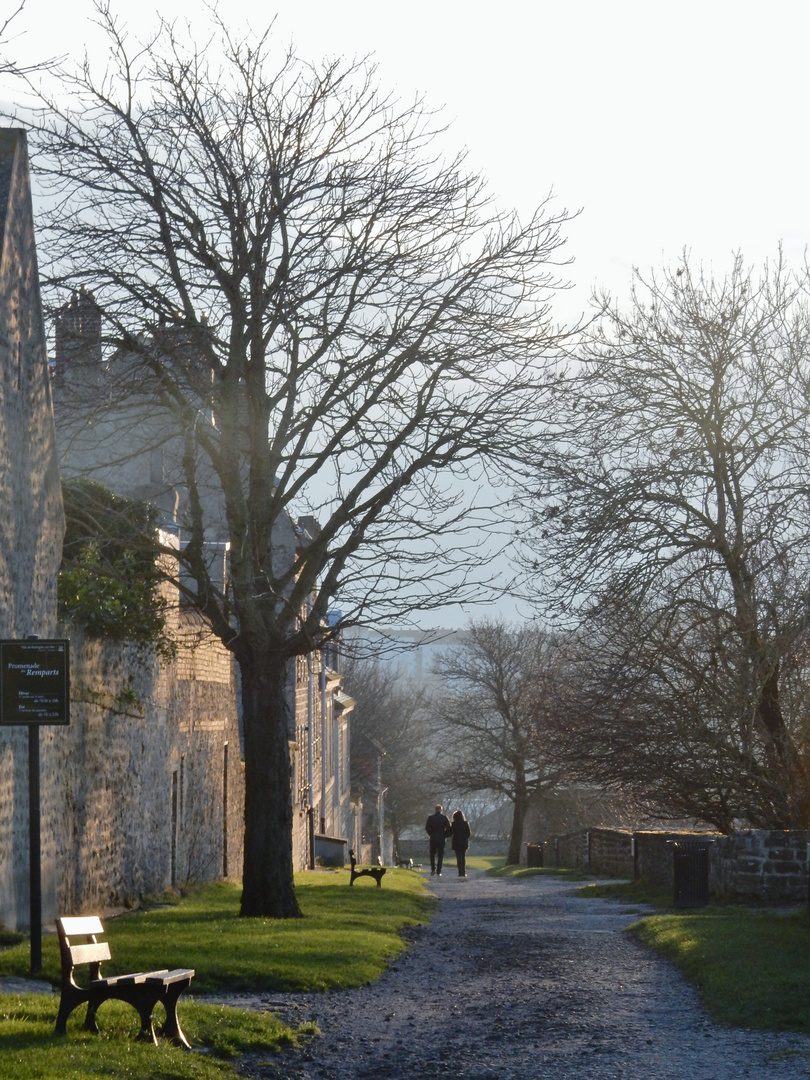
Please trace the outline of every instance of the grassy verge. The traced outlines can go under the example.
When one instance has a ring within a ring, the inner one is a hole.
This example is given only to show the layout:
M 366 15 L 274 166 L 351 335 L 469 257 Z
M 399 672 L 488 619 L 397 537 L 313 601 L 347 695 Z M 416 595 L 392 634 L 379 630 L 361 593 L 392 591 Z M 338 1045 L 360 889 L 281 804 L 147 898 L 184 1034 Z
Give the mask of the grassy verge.
M 589 880 L 594 875 L 578 870 L 560 867 L 534 867 L 530 868 L 516 864 L 505 865 L 505 860 L 499 860 L 500 865 L 495 866 L 488 872 L 494 877 L 523 878 L 541 876 L 559 877 L 574 881 Z
M 296 878 L 298 899 L 305 917 L 297 920 L 243 919 L 238 917 L 240 890 L 236 885 L 222 883 L 198 889 L 176 906 L 125 914 L 105 924 L 114 962 L 104 967 L 107 974 L 164 967 L 195 967 L 194 992 L 285 990 L 315 991 L 359 986 L 376 978 L 405 945 L 400 931 L 425 920 L 428 903 L 421 876 L 411 871 L 389 871 L 380 890 L 367 878 L 348 888 L 349 874 L 345 871 L 303 874 Z M 0 975 L 27 976 L 30 962 L 28 943 L 0 952 Z M 43 978 L 58 984 L 61 975 L 56 935 L 47 935 L 43 941 Z
M 704 1004 L 714 1019 L 726 1025 L 767 1030 L 785 1030 L 810 1033 L 810 968 L 805 959 L 810 953 L 810 914 L 805 910 L 790 914 L 730 905 L 712 906 L 696 911 L 674 912 L 672 889 L 650 884 L 643 880 L 589 885 L 577 891 L 584 897 L 601 897 L 656 907 L 660 913 L 642 918 L 627 929 L 640 941 L 667 958 L 699 989 Z
M 787 914 L 727 907 L 705 909 L 687 914 L 650 916 L 633 925 L 630 930 L 639 940 L 667 957 L 687 978 L 698 986 L 707 1009 L 721 1023 L 749 1028 L 810 1032 L 810 968 L 806 960 L 810 952 L 810 915 L 806 912 Z
M 348 871 L 302 874 L 296 880 L 299 902 L 306 918 L 298 920 L 239 919 L 239 887 L 223 884 L 203 887 L 174 906 L 126 914 L 104 924 L 114 960 L 105 966 L 105 974 L 165 967 L 195 967 L 197 974 L 192 985 L 194 992 L 320 990 L 358 986 L 375 979 L 405 946 L 401 931 L 427 920 L 430 901 L 421 875 L 408 871 L 389 871 L 381 889 L 363 880 L 348 888 Z M 67 1040 L 53 1038 L 58 995 L 0 995 L 0 1080 L 55 1078 L 66 1080 L 95 1074 L 160 1080 L 235 1076 L 229 1060 L 248 1054 L 266 1057 L 310 1034 L 311 1028 L 290 1029 L 271 1016 L 205 1004 L 183 995 L 178 1012 L 191 1044 L 205 1052 L 189 1054 L 165 1045 L 155 1048 L 136 1043 L 137 1015 L 131 1008 L 108 1001 L 99 1011 L 100 1038 L 82 1032 L 83 1007 L 70 1017 Z M 29 960 L 28 942 L 0 951 L 0 975 L 28 976 Z M 43 977 L 58 984 L 60 968 L 55 934 L 43 939 Z
M 489 873 L 502 867 L 505 862 L 505 856 L 480 856 L 468 855 L 466 862 L 468 869 L 478 870 L 482 870 Z
M 0 995 L 0 1077 L 7 1080 L 84 1080 L 90 1074 L 153 1080 L 233 1080 L 236 1075 L 230 1061 L 247 1053 L 266 1060 L 283 1047 L 299 1042 L 313 1030 L 308 1026 L 293 1030 L 267 1014 L 254 1014 L 235 1009 L 203 1005 L 181 999 L 180 1013 L 182 1024 L 193 1045 L 204 1052 L 189 1052 L 163 1044 L 157 1047 L 135 1042 L 139 1022 L 134 1010 L 114 1001 L 105 1004 L 99 1012 L 100 1036 L 82 1031 L 83 1008 L 70 1018 L 67 1038 L 56 1038 L 52 1032 L 59 998 L 36 995 Z
M 634 905 L 642 904 L 649 905 L 661 910 L 671 909 L 673 905 L 673 888 L 652 884 L 641 878 L 636 880 L 604 883 L 592 883 L 577 889 L 578 893 L 586 897 L 614 899 L 624 901 Z

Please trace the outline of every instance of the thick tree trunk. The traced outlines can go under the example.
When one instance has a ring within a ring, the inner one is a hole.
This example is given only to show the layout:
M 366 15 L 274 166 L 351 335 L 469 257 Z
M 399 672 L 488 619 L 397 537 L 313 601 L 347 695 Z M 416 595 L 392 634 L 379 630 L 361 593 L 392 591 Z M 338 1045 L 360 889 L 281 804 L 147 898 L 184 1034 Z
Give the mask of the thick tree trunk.
M 810 822 L 810 788 L 806 771 L 799 752 L 788 730 L 781 707 L 779 681 L 782 666 L 777 662 L 761 689 L 758 710 L 759 717 L 771 745 L 771 769 L 774 774 L 769 803 L 768 827 L 779 829 L 807 829 Z
M 520 855 L 523 841 L 524 825 L 528 807 L 528 799 L 525 787 L 525 777 L 519 768 L 517 779 L 515 795 L 513 806 L 513 816 L 509 847 L 506 861 L 508 865 L 516 865 L 520 863 Z
M 301 917 L 293 882 L 292 837 L 292 807 L 289 712 L 286 694 L 286 663 L 270 656 L 259 661 L 240 659 L 245 753 L 245 824 L 243 888 L 240 915 L 288 918 Z

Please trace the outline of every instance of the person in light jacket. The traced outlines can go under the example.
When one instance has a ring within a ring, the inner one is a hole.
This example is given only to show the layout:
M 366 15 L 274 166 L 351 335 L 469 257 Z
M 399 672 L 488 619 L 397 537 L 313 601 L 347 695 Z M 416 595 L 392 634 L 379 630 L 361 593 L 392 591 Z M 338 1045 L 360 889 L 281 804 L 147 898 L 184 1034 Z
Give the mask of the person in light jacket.
M 466 878 L 466 853 L 468 848 L 471 831 L 470 826 L 460 809 L 453 812 L 451 827 L 451 844 L 456 856 L 459 877 Z

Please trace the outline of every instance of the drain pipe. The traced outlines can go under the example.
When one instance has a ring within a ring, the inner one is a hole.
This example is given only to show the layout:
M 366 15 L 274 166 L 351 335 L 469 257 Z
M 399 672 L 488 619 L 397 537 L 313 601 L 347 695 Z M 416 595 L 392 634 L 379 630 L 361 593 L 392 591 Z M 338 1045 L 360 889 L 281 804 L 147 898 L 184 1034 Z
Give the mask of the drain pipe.
M 309 870 L 315 869 L 315 830 L 313 798 L 314 794 L 314 726 L 313 675 L 312 653 L 310 651 L 307 655 L 308 666 L 308 806 Z

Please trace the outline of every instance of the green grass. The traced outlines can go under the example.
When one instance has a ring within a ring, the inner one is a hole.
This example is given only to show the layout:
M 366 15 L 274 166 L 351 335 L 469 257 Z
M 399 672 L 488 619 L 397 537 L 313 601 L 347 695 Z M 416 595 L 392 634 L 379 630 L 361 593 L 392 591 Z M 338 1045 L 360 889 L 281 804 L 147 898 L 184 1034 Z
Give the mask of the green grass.
M 810 1033 L 810 967 L 806 959 L 810 953 L 810 913 L 806 910 L 791 914 L 731 905 L 717 905 L 690 912 L 675 912 L 672 887 L 652 885 L 643 880 L 589 885 L 577 890 L 584 897 L 600 897 L 653 906 L 661 913 L 644 917 L 627 929 L 639 940 L 671 961 L 699 990 L 711 1017 L 726 1025 L 767 1030 L 785 1030 Z
M 640 904 L 649 905 L 663 910 L 672 909 L 674 905 L 674 896 L 672 887 L 648 883 L 645 878 L 640 879 L 606 883 L 592 883 L 577 889 L 578 893 L 585 897 L 615 899 L 636 905 Z
M 507 878 L 524 878 L 542 876 L 559 877 L 574 881 L 580 881 L 590 879 L 593 875 L 582 870 L 559 867 L 531 868 L 516 864 L 505 865 L 505 860 L 501 859 L 499 865 L 492 868 L 489 872 L 492 876 Z
M 118 1002 L 106 1002 L 98 1012 L 99 1036 L 82 1031 L 83 1009 L 76 1010 L 69 1021 L 67 1038 L 56 1038 L 52 1032 L 59 998 L 40 995 L 0 995 L 0 1076 L 5 1080 L 81 1080 L 91 1074 L 152 1080 L 232 1080 L 236 1075 L 229 1061 L 247 1052 L 265 1059 L 308 1036 L 312 1030 L 310 1024 L 294 1031 L 268 1014 L 254 1014 L 234 1009 L 203 1005 L 181 999 L 180 1014 L 183 1027 L 193 1046 L 206 1048 L 204 1053 L 189 1052 L 163 1044 L 156 1047 L 134 1041 L 139 1027 L 137 1012 Z
M 238 916 L 240 889 L 224 883 L 201 888 L 175 905 L 130 913 L 104 923 L 114 960 L 103 968 L 105 974 L 164 967 L 194 967 L 197 973 L 192 986 L 194 992 L 321 990 L 358 986 L 375 979 L 406 945 L 400 931 L 426 921 L 432 902 L 421 874 L 403 870 L 386 873 L 382 889 L 362 880 L 350 889 L 348 871 L 301 874 L 295 879 L 303 920 L 242 919 Z M 157 1048 L 135 1042 L 139 1022 L 135 1010 L 116 1002 L 106 1002 L 99 1011 L 100 1037 L 83 1033 L 84 1007 L 75 1011 L 68 1023 L 68 1039 L 55 1038 L 53 1032 L 59 996 L 0 994 L 0 1080 L 38 1080 L 42 1077 L 70 1080 L 92 1074 L 160 1080 L 234 1078 L 231 1061 L 246 1054 L 266 1058 L 312 1034 L 312 1026 L 292 1029 L 270 1015 L 205 1004 L 184 994 L 177 1009 L 181 1023 L 193 1046 L 203 1052 L 190 1053 L 162 1044 Z M 0 950 L 0 975 L 28 976 L 30 963 L 28 941 Z M 43 938 L 43 977 L 58 985 L 60 968 L 55 934 Z
M 355 987 L 374 980 L 404 947 L 401 929 L 426 921 L 429 902 L 421 875 L 404 870 L 388 872 L 380 889 L 369 879 L 362 879 L 350 888 L 348 871 L 318 872 L 296 876 L 297 895 L 305 918 L 292 920 L 238 918 L 240 887 L 225 883 L 200 888 L 176 906 L 125 914 L 104 924 L 114 960 L 104 968 L 105 975 L 163 967 L 193 967 L 196 971 L 192 992 L 286 990 L 312 991 Z M 30 963 L 28 942 L 0 952 L 0 975 L 28 976 Z M 43 938 L 43 978 L 57 984 L 61 975 L 56 935 Z
M 505 856 L 472 856 L 468 855 L 466 862 L 468 869 L 479 870 L 490 872 L 503 866 L 505 862 Z
M 790 914 L 731 907 L 705 909 L 687 914 L 649 916 L 629 928 L 639 940 L 664 955 L 691 981 L 697 985 L 707 1009 L 721 1023 L 749 1028 L 810 1032 L 810 914 L 806 911 Z

